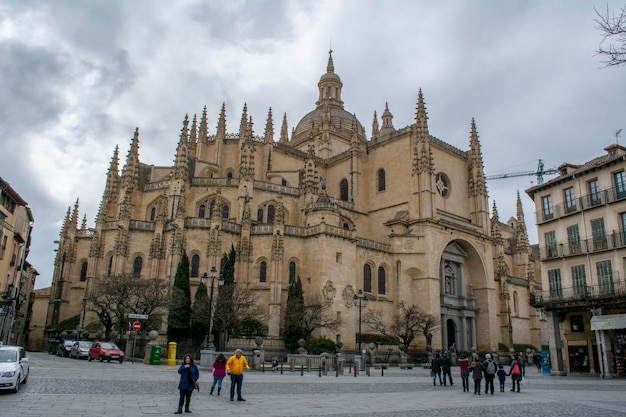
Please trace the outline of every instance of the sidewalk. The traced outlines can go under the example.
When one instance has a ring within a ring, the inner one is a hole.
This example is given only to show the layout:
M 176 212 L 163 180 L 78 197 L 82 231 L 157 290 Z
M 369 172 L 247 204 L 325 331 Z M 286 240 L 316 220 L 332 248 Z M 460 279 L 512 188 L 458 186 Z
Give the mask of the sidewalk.
M 212 378 L 210 371 L 201 371 L 200 392 L 194 392 L 191 405 L 192 413 L 207 416 L 245 416 L 249 417 L 314 416 L 354 417 L 359 416 L 393 417 L 406 416 L 508 416 L 626 416 L 626 379 L 605 380 L 589 377 L 553 377 L 527 371 L 527 383 L 519 394 L 509 392 L 476 396 L 471 392 L 463 393 L 458 368 L 453 368 L 454 386 L 433 386 L 428 370 L 417 368 L 406 370 L 387 368 L 382 377 L 380 369 L 372 369 L 370 375 L 319 376 L 318 372 L 288 372 L 284 367 L 282 372 L 247 372 L 244 377 L 243 392 L 246 402 L 229 402 L 230 379 L 225 379 L 221 397 L 208 395 Z M 31 353 L 31 378 L 18 394 L 0 394 L 0 416 L 92 417 L 96 416 L 127 417 L 174 415 L 178 400 L 178 366 L 89 362 L 52 356 L 45 353 Z

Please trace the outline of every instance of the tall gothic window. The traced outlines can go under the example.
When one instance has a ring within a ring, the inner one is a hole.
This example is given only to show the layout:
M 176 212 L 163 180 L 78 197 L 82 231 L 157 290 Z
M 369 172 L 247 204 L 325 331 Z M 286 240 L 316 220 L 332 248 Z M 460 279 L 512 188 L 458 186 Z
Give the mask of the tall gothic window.
M 133 277 L 138 278 L 141 276 L 142 264 L 142 258 L 141 256 L 137 256 L 134 260 L 133 265 Z
M 363 276 L 363 291 L 366 292 L 372 292 L 371 269 L 370 265 L 366 264 L 364 265 Z
M 340 199 L 343 201 L 349 201 L 349 192 L 348 183 L 347 179 L 342 179 L 340 182 Z
M 259 223 L 263 223 L 263 216 L 264 212 L 262 208 L 259 208 L 257 211 L 257 222 Z
M 150 221 L 154 221 L 155 220 L 156 212 L 156 208 L 154 207 L 152 207 L 150 211 Z
M 296 278 L 296 263 L 292 261 L 289 264 L 289 284 L 293 284 L 295 282 Z
M 198 217 L 203 218 L 205 218 L 206 210 L 206 206 L 203 204 L 202 203 L 199 207 L 198 213 Z
M 377 177 L 377 188 L 379 192 L 387 190 L 386 189 L 385 170 L 381 168 L 381 169 L 378 170 Z
M 273 205 L 269 205 L 267 208 L 267 223 L 272 224 L 274 223 L 275 215 L 275 206 Z
M 88 264 L 85 260 L 81 265 L 80 280 L 81 281 L 86 281 L 87 275 Z
M 379 266 L 378 271 L 378 294 L 382 295 L 386 294 L 386 273 L 384 268 Z
M 222 208 L 222 218 L 227 219 L 229 216 L 229 206 L 226 204 L 224 204 Z
M 112 255 L 109 259 L 107 271 L 107 275 L 110 276 L 111 276 L 113 263 L 113 257 Z
M 260 264 L 259 273 L 259 282 L 264 283 L 267 281 L 267 263 L 264 261 L 263 260 Z
M 199 275 L 199 261 L 200 259 L 198 254 L 194 254 L 191 259 L 191 270 L 190 277 L 198 277 Z

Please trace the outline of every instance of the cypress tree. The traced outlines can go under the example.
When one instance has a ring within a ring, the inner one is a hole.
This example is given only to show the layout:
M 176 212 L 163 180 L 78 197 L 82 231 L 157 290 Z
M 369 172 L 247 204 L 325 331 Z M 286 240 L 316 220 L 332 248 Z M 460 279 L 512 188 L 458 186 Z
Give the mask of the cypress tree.
M 172 296 L 168 317 L 168 329 L 167 333 L 169 339 L 185 339 L 189 337 L 190 333 L 191 306 L 189 258 L 183 251 L 183 255 L 178 265 L 174 281 Z
M 301 281 L 299 275 L 295 281 L 289 285 L 288 291 L 288 295 L 285 314 L 285 324 L 283 336 L 285 347 L 291 351 L 296 351 L 298 347 L 298 341 L 304 337 L 303 323 L 305 310 L 304 307 L 304 299 Z

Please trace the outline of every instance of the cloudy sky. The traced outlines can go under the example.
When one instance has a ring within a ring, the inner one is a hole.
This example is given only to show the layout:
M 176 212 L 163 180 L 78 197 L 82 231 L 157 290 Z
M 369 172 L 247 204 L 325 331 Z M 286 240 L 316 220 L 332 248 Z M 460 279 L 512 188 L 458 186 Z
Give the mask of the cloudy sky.
M 0 3 L 0 175 L 30 204 L 36 221 L 29 260 L 40 273 L 36 288 L 50 286 L 55 244 L 67 208 L 80 199 L 80 218 L 87 214 L 88 226 L 93 227 L 105 182 L 106 172 L 116 144 L 123 164 L 135 127 L 140 129 L 140 161 L 156 165 L 171 165 L 185 114 L 200 114 L 206 104 L 210 120 L 210 133 L 214 133 L 222 101 L 226 103 L 228 132 L 237 132 L 244 102 L 255 121 L 255 132 L 261 135 L 269 107 L 278 121 L 286 112 L 290 129 L 316 105 L 318 79 L 326 70 L 328 50 L 332 47 L 336 73 L 342 78 L 345 109 L 357 115 L 369 134 L 374 111 L 380 116 L 387 100 L 397 129 L 412 124 L 418 90 L 422 88 L 428 112 L 430 133 L 460 149 L 468 148 L 471 118 L 476 119 L 487 175 L 535 170 L 541 158 L 549 169 L 565 162 L 580 163 L 605 153 L 603 148 L 616 141 L 615 131 L 626 126 L 626 67 L 604 68 L 600 58 L 594 55 L 603 37 L 594 24 L 595 9 L 619 11 L 625 0 L 500 1 L 422 0 L 407 1 L 333 0 L 304 1 L 182 0 L 57 0 L 51 1 L 5 0 Z M 537 182 L 533 176 L 488 181 L 490 200 L 496 200 L 501 221 L 515 215 L 516 191 L 521 191 L 531 243 L 536 242 L 534 205 L 523 191 Z

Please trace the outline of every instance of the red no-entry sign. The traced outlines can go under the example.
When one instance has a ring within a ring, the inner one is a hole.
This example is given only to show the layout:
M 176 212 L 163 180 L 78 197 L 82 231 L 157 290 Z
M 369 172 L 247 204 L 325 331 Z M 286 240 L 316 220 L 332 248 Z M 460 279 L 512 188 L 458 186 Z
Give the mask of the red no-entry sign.
M 132 330 L 133 330 L 137 332 L 141 331 L 142 327 L 141 323 L 138 321 L 134 321 L 132 325 Z

